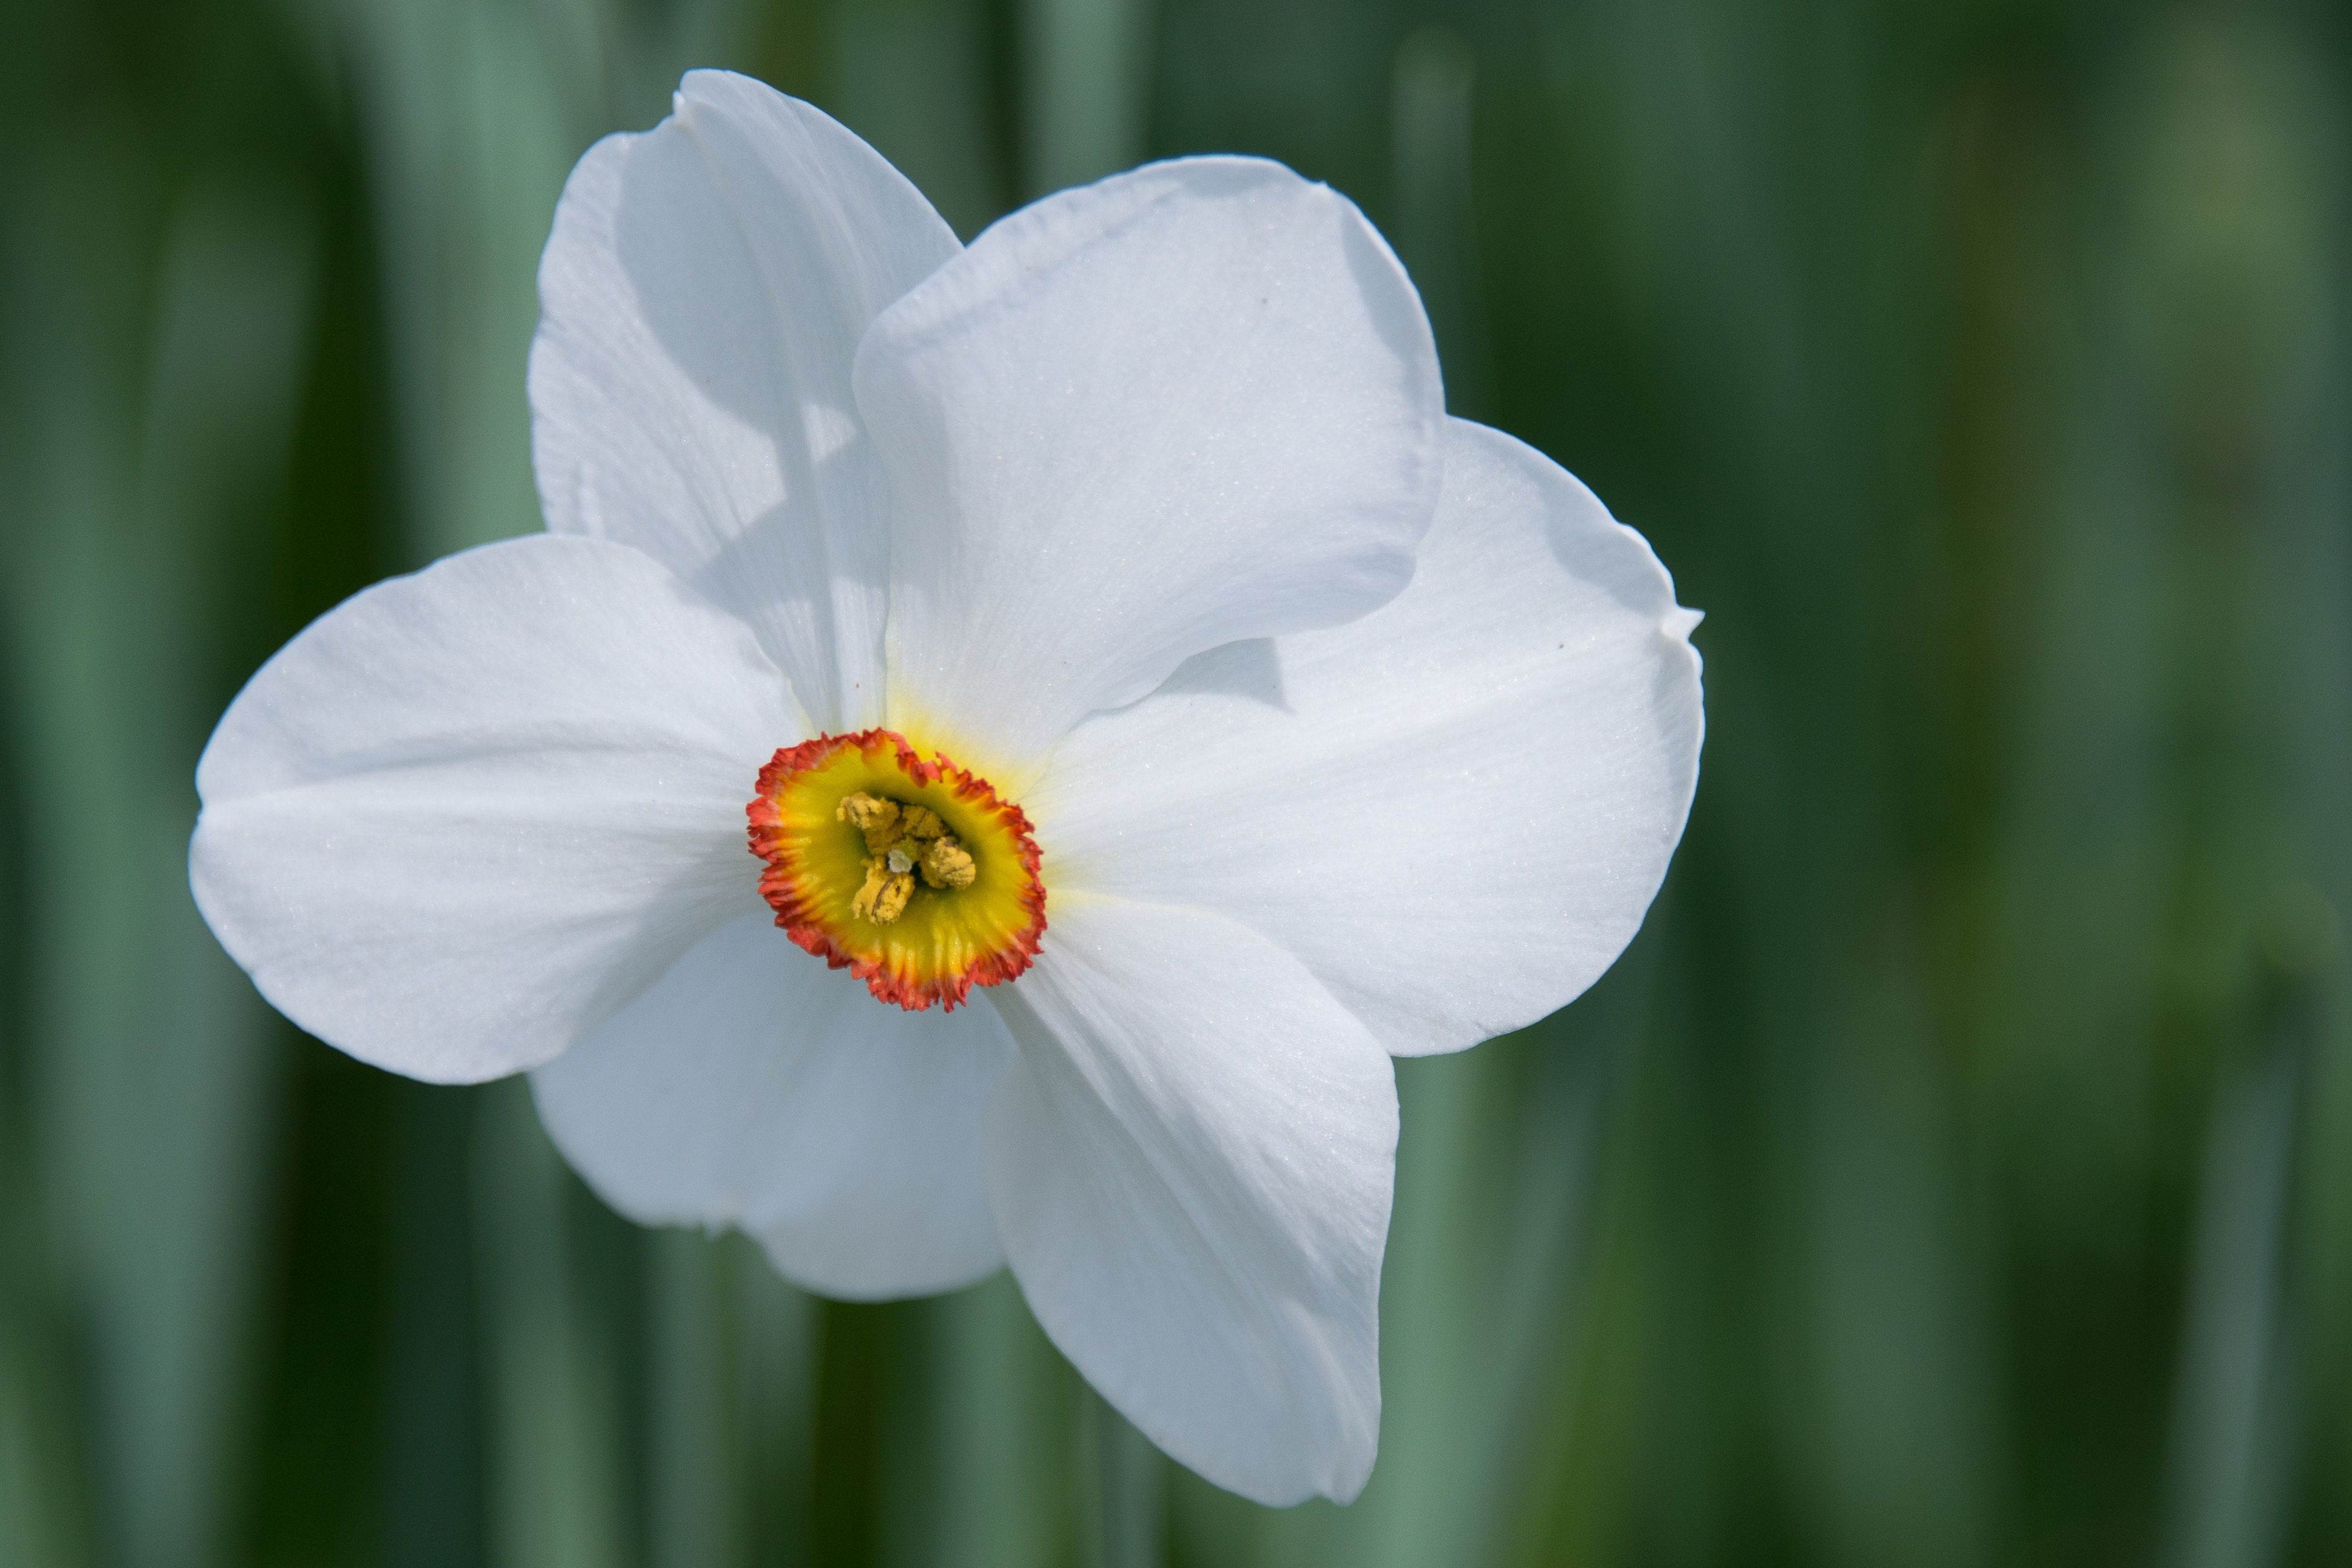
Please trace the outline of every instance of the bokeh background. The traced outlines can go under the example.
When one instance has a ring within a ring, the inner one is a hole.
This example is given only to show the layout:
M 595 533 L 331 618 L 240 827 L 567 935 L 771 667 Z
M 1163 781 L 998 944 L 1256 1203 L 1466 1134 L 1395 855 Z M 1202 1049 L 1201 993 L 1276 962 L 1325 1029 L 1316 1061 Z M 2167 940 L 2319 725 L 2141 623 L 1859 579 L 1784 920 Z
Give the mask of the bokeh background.
M 0 1563 L 29 1568 L 749 1568 L 754 1564 L 1768 1564 L 2224 1568 L 2352 1563 L 2352 18 L 2294 0 L 13 0 L 0 15 Z M 1465 1057 L 1401 1063 L 1404 1132 L 1383 1302 L 1386 1418 L 1380 1468 L 1356 1506 L 1260 1510 L 1169 1466 L 1083 1389 L 1003 1278 L 952 1298 L 878 1307 L 828 1305 L 779 1283 L 740 1239 L 639 1231 L 607 1214 L 550 1152 L 520 1084 L 430 1089 L 362 1068 L 274 1016 L 208 939 L 184 891 L 195 753 L 244 676 L 304 622 L 375 578 L 537 523 L 522 386 L 537 257 L 564 173 L 599 133 L 652 124 L 684 67 L 742 68 L 824 107 L 897 161 L 967 237 L 1027 197 L 1164 153 L 1228 149 L 1275 155 L 1353 195 L 1406 258 L 1435 320 L 1454 406 L 1548 450 L 1652 538 L 1706 623 L 1710 736 L 1690 832 L 1642 938 L 1595 992 L 1554 1019 Z

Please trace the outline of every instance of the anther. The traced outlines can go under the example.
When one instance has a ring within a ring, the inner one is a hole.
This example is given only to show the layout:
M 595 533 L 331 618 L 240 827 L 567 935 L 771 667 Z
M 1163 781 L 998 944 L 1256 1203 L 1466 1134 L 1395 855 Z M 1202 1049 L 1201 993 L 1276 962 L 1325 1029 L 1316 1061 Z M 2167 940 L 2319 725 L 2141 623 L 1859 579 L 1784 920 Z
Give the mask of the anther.
M 914 877 L 903 871 L 893 871 L 884 858 L 878 857 L 868 862 L 865 881 L 852 899 L 852 913 L 880 927 L 897 921 L 904 913 L 914 889 Z
M 856 791 L 841 798 L 835 818 L 853 824 L 861 830 L 869 856 L 865 880 L 852 900 L 853 914 L 876 925 L 890 925 L 903 915 L 915 889 L 914 874 L 919 868 L 925 883 L 936 890 L 968 889 L 976 880 L 976 865 L 934 811 Z
M 943 836 L 924 846 L 919 863 L 924 880 L 934 889 L 961 889 L 970 887 L 976 879 L 976 866 L 972 857 L 950 836 Z
M 865 836 L 869 854 L 882 854 L 904 834 L 900 825 L 901 809 L 897 802 L 859 792 L 844 796 L 836 809 L 835 819 L 849 821 L 861 829 Z

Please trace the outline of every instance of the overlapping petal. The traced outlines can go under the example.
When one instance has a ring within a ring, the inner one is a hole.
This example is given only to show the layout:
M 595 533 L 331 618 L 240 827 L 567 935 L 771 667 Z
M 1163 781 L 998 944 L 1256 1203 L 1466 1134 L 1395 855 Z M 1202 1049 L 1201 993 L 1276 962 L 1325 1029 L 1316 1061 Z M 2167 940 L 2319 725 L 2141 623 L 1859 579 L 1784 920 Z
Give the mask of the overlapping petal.
M 643 994 L 572 1050 L 532 1075 L 542 1121 L 570 1162 L 612 1205 L 642 1223 L 739 1226 L 759 1238 L 782 1273 L 835 1298 L 874 1299 L 954 1289 L 1003 1266 L 981 1162 L 980 1137 L 990 1093 L 1013 1052 L 1004 1026 L 989 1007 L 914 1013 L 877 1005 L 859 981 L 812 961 L 761 916 L 734 921 L 704 939 Z
M 775 746 L 807 733 L 785 681 L 747 629 L 695 595 L 649 555 L 598 541 L 539 537 L 480 548 L 363 592 L 304 631 L 257 673 L 223 718 L 197 770 L 204 806 L 190 854 L 193 889 L 211 929 L 273 1004 L 303 1027 L 362 1059 L 431 1081 L 486 1079 L 548 1060 L 605 1020 L 711 929 L 761 906 L 742 835 L 744 784 Z
M 1481 426 L 1452 421 L 1444 500 L 1406 593 L 1349 626 L 1222 648 L 1192 663 L 1147 701 L 1087 721 L 1063 742 L 1047 778 L 1028 798 L 1055 892 L 1087 890 L 1219 910 L 1264 932 L 1297 956 L 1395 1053 L 1456 1050 L 1538 1018 L 1580 994 L 1624 948 L 1659 887 L 1694 791 L 1703 724 L 1698 658 L 1686 640 L 1696 616 L 1675 606 L 1671 580 L 1638 535 L 1613 521 L 1591 492 L 1538 452 Z
M 606 137 L 583 157 L 566 185 L 539 275 L 543 314 L 530 363 L 535 465 L 550 529 L 615 539 L 648 551 L 754 626 L 821 728 L 849 731 L 878 721 L 887 537 L 877 508 L 878 477 L 850 388 L 854 352 L 869 321 L 961 247 L 947 226 L 908 182 L 863 142 L 814 109 L 739 75 L 698 70 L 683 79 L 671 116 L 648 133 Z
M 1160 1447 L 1219 1485 L 1274 1505 L 1319 1493 L 1345 1502 L 1360 1490 L 1373 1461 L 1379 1426 L 1377 1293 L 1390 1207 L 1397 1123 L 1391 1065 L 1377 1041 L 1294 959 L 1237 921 L 1199 911 L 1075 897 L 1055 905 L 1052 938 L 1029 975 L 989 994 L 1021 1047 L 992 1110 L 986 1156 L 1000 1235 L 1037 1320 L 1088 1380 Z
M 1401 590 L 1437 498 L 1443 395 L 1425 320 L 1410 283 L 1377 235 L 1347 200 L 1269 162 L 1216 157 L 1160 163 L 1047 198 L 1002 221 L 875 321 L 857 355 L 856 395 L 891 477 L 891 726 L 930 738 L 1011 786 L 1085 712 L 1144 696 L 1184 658 L 1222 642 L 1348 621 Z

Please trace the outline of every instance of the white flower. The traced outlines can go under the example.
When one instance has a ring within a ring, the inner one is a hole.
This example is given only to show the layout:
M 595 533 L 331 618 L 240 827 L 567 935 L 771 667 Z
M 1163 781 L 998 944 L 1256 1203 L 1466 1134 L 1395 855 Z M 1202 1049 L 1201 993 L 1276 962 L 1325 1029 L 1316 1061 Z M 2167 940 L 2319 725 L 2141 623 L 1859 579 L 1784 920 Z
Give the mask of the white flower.
M 1035 203 L 963 247 L 907 181 L 833 121 L 741 77 L 694 73 L 654 132 L 599 142 L 569 181 L 546 254 L 530 385 L 547 535 L 478 548 L 358 595 L 277 654 L 226 714 L 203 759 L 192 877 L 212 929 L 281 1011 L 356 1058 L 425 1079 L 467 1082 L 530 1068 L 550 1133 L 613 1205 L 642 1221 L 743 1227 L 792 1279 L 843 1298 L 936 1292 L 1011 1266 L 1045 1330 L 1104 1394 L 1171 1454 L 1226 1488 L 1270 1503 L 1355 1496 L 1373 1462 L 1379 1418 L 1376 1300 L 1397 1138 L 1391 1056 L 1456 1050 L 1549 1014 L 1592 982 L 1638 927 L 1685 819 L 1701 737 L 1699 665 L 1664 570 L 1577 481 L 1526 446 L 1444 415 L 1437 363 L 1413 289 L 1351 204 L 1271 163 L 1225 157 L 1164 163 Z

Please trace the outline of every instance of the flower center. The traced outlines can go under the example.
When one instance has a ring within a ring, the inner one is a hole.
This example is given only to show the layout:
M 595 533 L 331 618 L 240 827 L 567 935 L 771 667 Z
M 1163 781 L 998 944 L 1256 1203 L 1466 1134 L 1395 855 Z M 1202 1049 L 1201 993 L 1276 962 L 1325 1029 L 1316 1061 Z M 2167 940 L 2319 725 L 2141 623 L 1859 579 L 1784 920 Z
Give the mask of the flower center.
M 1026 816 L 986 783 L 935 752 L 928 762 L 898 733 L 876 728 L 845 736 L 826 735 L 778 752 L 759 774 L 758 794 L 748 805 L 751 848 L 768 864 L 760 886 L 788 937 L 835 968 L 850 968 L 878 999 L 919 1011 L 938 1001 L 949 1009 L 966 1001 L 970 987 L 1010 981 L 1029 967 L 1045 924 L 1039 854 Z

